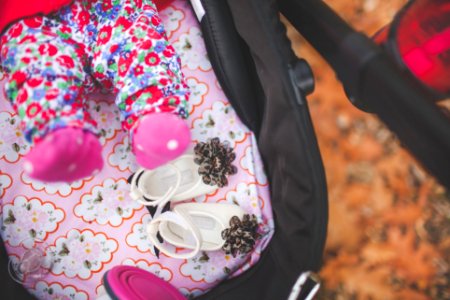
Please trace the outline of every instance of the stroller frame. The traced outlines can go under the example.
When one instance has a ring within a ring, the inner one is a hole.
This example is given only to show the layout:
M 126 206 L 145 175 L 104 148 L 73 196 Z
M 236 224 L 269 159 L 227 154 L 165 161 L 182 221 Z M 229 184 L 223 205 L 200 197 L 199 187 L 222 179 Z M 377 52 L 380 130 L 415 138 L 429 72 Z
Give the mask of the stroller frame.
M 344 85 L 348 94 L 352 97 L 351 101 L 356 107 L 375 113 L 398 137 L 404 145 L 423 165 L 432 174 L 446 187 L 450 189 L 450 120 L 433 102 L 435 96 L 429 89 L 418 84 L 412 74 L 402 69 L 376 45 L 366 36 L 355 31 L 322 1 L 308 0 L 280 0 L 280 10 L 292 23 L 295 27 L 331 65 Z M 399 12 L 393 22 L 398 22 L 400 15 L 414 1 L 410 0 L 403 10 Z

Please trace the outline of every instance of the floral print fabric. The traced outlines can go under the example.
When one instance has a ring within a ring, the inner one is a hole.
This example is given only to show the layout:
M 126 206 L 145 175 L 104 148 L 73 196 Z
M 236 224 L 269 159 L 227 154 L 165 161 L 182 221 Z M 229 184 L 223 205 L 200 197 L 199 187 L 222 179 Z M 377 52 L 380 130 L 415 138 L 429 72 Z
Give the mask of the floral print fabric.
M 104 169 L 94 177 L 88 178 L 69 184 L 45 184 L 31 179 L 24 175 L 21 163 L 29 149 L 19 128 L 19 119 L 7 101 L 0 97 L 0 135 L 0 216 L 1 234 L 11 260 L 16 262 L 27 249 L 42 247 L 41 243 L 34 242 L 32 236 L 36 235 L 36 240 L 43 240 L 56 252 L 56 261 L 50 273 L 40 279 L 30 282 L 27 287 L 38 299 L 95 299 L 96 295 L 103 292 L 102 275 L 115 265 L 133 265 L 156 274 L 176 287 L 189 298 L 203 294 L 223 280 L 241 274 L 254 265 L 269 242 L 274 230 L 268 183 L 253 133 L 244 126 L 222 92 L 209 62 L 197 22 L 189 4 L 183 0 L 175 2 L 161 13 L 165 28 L 169 28 L 168 39 L 175 47 L 181 58 L 182 70 L 191 91 L 187 119 L 193 138 L 192 149 L 199 143 L 218 137 L 232 148 L 236 156 L 232 163 L 237 169 L 237 173 L 228 177 L 228 185 L 211 194 L 201 196 L 191 200 L 200 203 L 232 203 L 240 205 L 246 213 L 256 215 L 261 237 L 257 239 L 254 251 L 246 255 L 238 254 L 235 258 L 223 251 L 203 252 L 189 260 L 172 259 L 162 254 L 157 259 L 145 231 L 146 224 L 152 220 L 146 208 L 132 201 L 128 195 L 127 178 L 138 169 L 135 158 L 131 151 L 128 134 L 121 129 L 120 112 L 114 102 L 115 96 L 100 94 L 90 95 L 86 109 L 96 120 L 103 147 Z M 6 78 L 0 74 L 0 86 L 6 83 Z M 34 222 L 33 216 L 41 221 L 46 217 L 46 222 Z M 24 232 L 15 234 L 20 225 Z
M 189 92 L 180 69 L 180 61 L 173 48 L 167 41 L 164 29 L 153 2 L 146 0 L 135 1 L 125 0 L 83 1 L 79 0 L 52 15 L 32 17 L 15 23 L 1 36 L 0 53 L 1 66 L 9 75 L 5 88 L 6 94 L 22 122 L 26 140 L 32 141 L 45 135 L 48 131 L 67 126 L 83 127 L 97 133 L 96 120 L 86 110 L 86 95 L 96 89 L 112 91 L 116 94 L 116 104 L 122 114 L 124 129 L 130 129 L 141 115 L 150 112 L 174 112 L 183 117 L 187 116 L 186 103 Z

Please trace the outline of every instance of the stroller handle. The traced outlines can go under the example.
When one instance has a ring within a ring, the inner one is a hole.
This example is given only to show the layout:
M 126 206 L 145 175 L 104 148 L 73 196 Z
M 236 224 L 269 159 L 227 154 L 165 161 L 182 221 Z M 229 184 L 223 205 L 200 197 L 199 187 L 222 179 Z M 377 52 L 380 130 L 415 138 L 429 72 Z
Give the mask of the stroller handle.
M 378 115 L 385 124 L 398 136 L 402 143 L 423 165 L 431 173 L 445 186 L 450 190 L 450 121 L 444 113 L 433 103 L 433 95 L 427 90 L 416 83 L 411 75 L 404 72 L 369 38 L 353 29 L 322 1 L 312 0 L 279 0 L 280 10 L 293 25 L 313 46 L 327 61 L 335 71 L 351 98 L 352 103 L 359 108 L 366 109 Z

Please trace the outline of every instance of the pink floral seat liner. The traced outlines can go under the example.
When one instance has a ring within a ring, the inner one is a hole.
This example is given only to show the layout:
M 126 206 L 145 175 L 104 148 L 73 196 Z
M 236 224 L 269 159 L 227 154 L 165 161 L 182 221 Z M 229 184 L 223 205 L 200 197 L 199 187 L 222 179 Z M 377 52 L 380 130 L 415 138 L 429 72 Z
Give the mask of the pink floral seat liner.
M 212 194 L 199 197 L 191 201 L 214 203 L 238 203 L 247 213 L 256 215 L 263 234 L 252 253 L 234 258 L 221 251 L 202 253 L 193 259 L 185 260 L 172 259 L 162 254 L 157 258 L 144 230 L 151 217 L 146 208 L 129 198 L 127 179 L 137 168 L 127 135 L 121 131 L 119 113 L 110 96 L 94 95 L 89 103 L 91 114 L 97 121 L 101 130 L 105 168 L 94 177 L 71 184 L 46 184 L 29 179 L 22 171 L 22 158 L 29 150 L 20 131 L 18 119 L 7 101 L 0 95 L 0 164 L 1 234 L 11 259 L 15 261 L 28 249 L 49 245 L 56 250 L 56 259 L 50 273 L 26 286 L 38 299 L 95 299 L 97 294 L 102 292 L 102 275 L 114 265 L 133 265 L 154 273 L 172 284 L 188 297 L 204 293 L 226 278 L 239 275 L 257 262 L 261 252 L 269 242 L 274 230 L 268 183 L 258 151 L 254 135 L 242 124 L 220 88 L 207 56 L 199 25 L 187 1 L 175 2 L 161 13 L 168 36 L 180 55 L 188 84 L 192 91 L 189 122 L 195 144 L 216 137 L 228 142 L 235 152 L 237 157 L 233 164 L 238 168 L 238 174 L 229 177 L 229 185 Z M 0 74 L 0 85 L 4 85 L 4 75 Z

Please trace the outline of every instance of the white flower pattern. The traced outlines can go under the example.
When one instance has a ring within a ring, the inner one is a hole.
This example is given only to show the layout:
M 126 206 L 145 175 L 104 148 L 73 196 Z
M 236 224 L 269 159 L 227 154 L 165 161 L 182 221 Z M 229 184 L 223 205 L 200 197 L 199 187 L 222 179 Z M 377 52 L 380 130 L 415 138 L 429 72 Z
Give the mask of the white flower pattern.
M 192 70 L 199 69 L 205 71 L 212 69 L 205 47 L 201 31 L 198 27 L 191 27 L 187 33 L 181 35 L 176 42 L 173 43 L 173 45 L 180 57 L 182 62 L 182 66 Z
M 187 78 L 186 82 L 190 89 L 191 93 L 189 100 L 189 105 L 191 108 L 190 114 L 192 114 L 196 107 L 200 106 L 204 102 L 205 98 L 208 93 L 208 88 L 207 84 L 196 79 L 197 78 L 189 77 L 191 78 Z
M 157 263 L 150 263 L 150 264 L 144 260 L 140 260 L 136 261 L 130 258 L 124 260 L 122 264 L 124 265 L 131 266 L 135 266 L 139 268 L 147 271 L 157 276 L 166 281 L 170 282 L 173 277 L 173 275 L 169 268 L 164 268 L 161 264 Z
M 87 109 L 92 117 L 97 123 L 97 128 L 99 132 L 99 139 L 101 144 L 104 145 L 110 140 L 114 139 L 117 133 L 121 131 L 122 127 L 121 128 L 120 114 L 119 110 L 112 100 L 95 101 L 89 100 L 91 101 L 86 101 Z M 109 96 L 101 95 L 102 99 Z
M 66 236 L 58 238 L 55 242 L 55 250 L 56 254 L 51 272 L 57 275 L 63 274 L 69 278 L 78 277 L 82 279 L 89 279 L 93 273 L 98 272 L 103 269 L 103 265 L 111 261 L 113 255 L 117 250 L 119 245 L 117 241 L 109 238 L 103 233 L 96 234 L 89 230 L 80 231 L 76 229 L 71 229 Z
M 181 25 L 181 21 L 185 18 L 185 15 L 183 11 L 176 8 L 172 6 L 170 6 L 160 12 L 160 16 L 163 21 L 164 27 L 166 31 L 166 35 L 170 38 L 172 37 L 173 33 L 179 29 Z
M 100 284 L 96 289 L 95 296 L 96 294 L 96 299 L 107 294 L 106 290 L 103 284 Z
M 248 172 L 251 176 L 255 176 L 257 181 L 261 185 L 267 185 L 268 183 L 267 177 L 264 170 L 264 166 L 258 152 L 255 152 L 251 146 L 248 146 L 245 150 L 245 156 L 241 157 L 240 163 L 241 167 Z M 254 140 L 253 134 L 251 139 Z
M 233 189 L 227 193 L 225 198 L 218 201 L 219 202 L 225 202 L 231 204 L 235 204 L 241 206 L 243 210 L 250 214 L 258 215 L 258 211 L 260 211 L 264 204 L 258 193 L 258 186 L 254 183 L 249 184 L 245 183 L 239 183 L 234 191 Z
M 219 137 L 221 141 L 228 141 L 233 149 L 237 143 L 243 142 L 246 138 L 248 130 L 246 128 L 239 119 L 230 104 L 226 104 L 222 102 L 218 101 L 213 104 L 212 108 L 204 111 L 201 118 L 199 118 L 193 121 L 193 128 L 192 139 L 199 141 L 206 141 L 208 138 Z
M 58 300 L 89 300 L 88 294 L 84 291 L 79 290 L 72 286 L 71 285 L 67 286 L 63 286 L 58 283 L 53 283 L 49 284 L 44 281 L 39 281 L 31 291 L 31 293 L 39 299 Z
M 56 207 L 50 202 L 41 202 L 38 198 L 28 199 L 23 196 L 17 196 L 12 202 L 3 205 L 3 210 L 1 231 L 3 240 L 7 242 L 13 247 L 21 245 L 26 248 L 34 247 L 35 241 L 39 240 L 44 241 L 48 234 L 56 231 L 60 223 L 64 220 L 65 214 L 63 210 Z
M 66 183 L 47 183 L 36 180 L 29 177 L 22 171 L 21 178 L 23 183 L 30 186 L 33 190 L 38 191 L 43 191 L 50 195 L 58 195 L 62 197 L 68 197 L 74 190 L 78 190 L 83 188 L 85 180 L 86 181 L 90 179 L 80 180 L 76 181 L 70 184 Z
M 95 221 L 102 225 L 109 224 L 112 226 L 118 226 L 122 224 L 123 220 L 128 219 L 133 215 L 135 211 L 141 209 L 143 205 L 131 199 L 129 195 L 129 185 L 125 179 L 120 179 L 116 181 L 112 179 L 107 179 L 100 185 L 95 186 L 90 193 L 84 195 L 74 209 L 75 215 L 88 222 Z
M 10 188 L 11 187 L 13 182 L 11 176 L 0 171 L 0 199 L 2 199 L 6 192 L 6 190 Z
M 11 112 L 2 111 L 0 114 L 0 159 L 4 159 L 10 163 L 15 163 L 23 156 L 29 151 L 29 147 L 25 140 L 21 129 L 20 128 L 20 123 L 19 118 L 14 114 L 9 113 Z
M 132 152 L 131 146 L 128 135 L 124 135 L 122 142 L 117 143 L 113 148 L 113 150 L 108 157 L 108 163 L 112 166 L 117 168 L 121 171 L 136 172 L 139 167 L 136 161 L 135 155 Z
M 180 269 L 181 274 L 186 277 L 188 277 L 195 282 L 199 282 L 204 281 L 210 283 L 220 281 L 228 276 L 245 260 L 247 256 L 238 256 L 234 258 L 230 255 L 226 255 L 223 251 L 219 250 L 218 251 L 206 252 L 202 252 L 190 259 L 185 260 Z
M 146 215 L 142 218 L 141 222 L 134 224 L 132 228 L 132 232 L 127 235 L 126 240 L 127 244 L 132 247 L 136 248 L 139 252 L 146 253 L 150 252 L 154 256 L 156 257 L 154 251 L 154 247 L 150 242 L 147 235 L 146 230 L 147 225 L 151 220 L 150 214 Z

